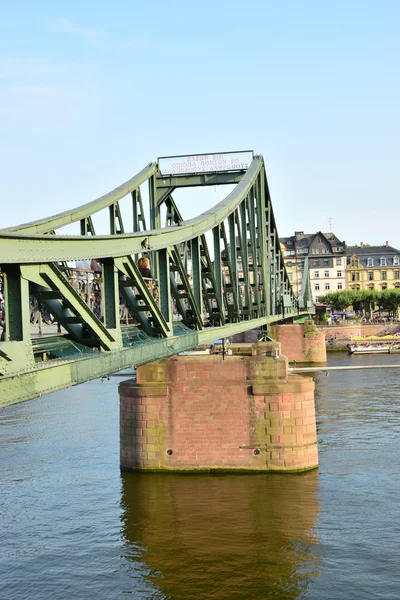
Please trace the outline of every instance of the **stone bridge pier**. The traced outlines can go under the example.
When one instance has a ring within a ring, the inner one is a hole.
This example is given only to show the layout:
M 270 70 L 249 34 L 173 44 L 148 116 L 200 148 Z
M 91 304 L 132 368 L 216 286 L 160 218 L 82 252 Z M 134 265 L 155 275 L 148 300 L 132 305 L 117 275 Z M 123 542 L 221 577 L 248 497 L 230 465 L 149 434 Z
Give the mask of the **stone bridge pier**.
M 253 344 L 251 356 L 205 356 L 179 356 L 143 365 L 137 369 L 137 379 L 123 382 L 119 386 L 120 412 L 121 470 L 133 470 L 195 472 L 202 471 L 295 472 L 309 470 L 318 466 L 318 457 L 314 397 L 314 381 L 310 378 L 288 373 L 288 359 L 280 354 L 280 344 L 275 342 Z
M 325 332 L 318 329 L 312 319 L 308 319 L 302 324 L 293 324 L 271 325 L 270 330 L 270 336 L 281 344 L 282 353 L 287 357 L 289 361 L 294 361 L 302 363 L 323 363 L 327 361 Z

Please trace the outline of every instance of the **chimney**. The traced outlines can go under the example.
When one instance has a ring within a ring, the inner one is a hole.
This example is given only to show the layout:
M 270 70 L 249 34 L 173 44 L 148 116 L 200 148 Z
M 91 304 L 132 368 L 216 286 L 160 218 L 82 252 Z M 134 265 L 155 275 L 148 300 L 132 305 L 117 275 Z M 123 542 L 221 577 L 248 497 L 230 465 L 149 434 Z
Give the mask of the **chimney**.
M 363 248 L 363 242 L 360 242 L 360 248 Z
M 388 241 L 385 242 L 386 247 L 388 247 Z

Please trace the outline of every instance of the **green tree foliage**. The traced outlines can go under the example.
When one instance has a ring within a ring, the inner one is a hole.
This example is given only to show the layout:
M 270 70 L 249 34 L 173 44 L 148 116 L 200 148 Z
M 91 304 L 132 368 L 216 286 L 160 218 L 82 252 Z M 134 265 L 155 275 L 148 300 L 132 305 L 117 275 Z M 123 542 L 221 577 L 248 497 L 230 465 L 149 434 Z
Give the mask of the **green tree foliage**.
M 389 289 L 380 291 L 376 290 L 345 290 L 336 292 L 332 292 L 324 296 L 320 297 L 320 301 L 330 305 L 333 310 L 341 312 L 352 306 L 358 312 L 363 312 L 370 315 L 376 306 L 391 313 L 393 316 L 397 316 L 400 305 L 400 289 Z
M 334 311 L 343 311 L 351 305 L 353 298 L 351 294 L 352 290 L 342 290 L 344 291 L 332 292 L 324 296 L 320 297 L 319 301 L 330 305 Z

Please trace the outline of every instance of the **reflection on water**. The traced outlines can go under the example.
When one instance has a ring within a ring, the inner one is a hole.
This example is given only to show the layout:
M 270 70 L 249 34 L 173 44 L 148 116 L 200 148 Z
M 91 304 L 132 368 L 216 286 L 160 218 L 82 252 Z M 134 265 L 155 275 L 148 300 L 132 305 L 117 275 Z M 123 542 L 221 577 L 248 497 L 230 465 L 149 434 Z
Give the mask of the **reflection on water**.
M 314 471 L 300 475 L 232 475 L 195 476 L 122 473 L 123 533 L 133 561 L 143 560 L 149 569 L 147 580 L 162 593 L 161 598 L 227 598 L 296 598 L 307 589 L 310 578 L 315 577 L 318 571 L 319 556 L 314 549 L 316 541 L 313 529 L 318 515 L 318 472 Z
M 400 370 L 387 370 L 334 372 L 316 375 L 316 399 L 320 470 L 298 475 L 193 475 L 119 474 L 118 393 L 115 379 L 102 383 L 96 381 L 32 401 L 0 410 L 0 598 L 6 600 L 119 600 L 129 597 L 138 600 L 244 600 L 263 599 L 340 600 L 399 599 L 399 589 L 400 401 L 399 382 Z M 330 355 L 328 364 L 398 364 L 400 355 L 351 357 Z

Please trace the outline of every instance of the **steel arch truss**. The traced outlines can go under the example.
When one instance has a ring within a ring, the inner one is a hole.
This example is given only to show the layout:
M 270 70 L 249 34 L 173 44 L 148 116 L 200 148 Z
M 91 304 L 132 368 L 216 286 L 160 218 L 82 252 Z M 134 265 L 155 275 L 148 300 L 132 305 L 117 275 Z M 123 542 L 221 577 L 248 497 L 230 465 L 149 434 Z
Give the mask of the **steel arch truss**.
M 8 403 L 29 398 L 123 368 L 169 356 L 207 341 L 301 314 L 314 312 L 307 271 L 300 300 L 294 297 L 281 252 L 263 159 L 256 155 L 247 171 L 173 176 L 162 176 L 153 162 L 136 176 L 109 194 L 77 209 L 24 225 L 0 231 L 0 265 L 4 286 L 5 308 L 5 339 L 0 344 L 0 398 Z M 184 221 L 172 194 L 179 187 L 236 184 L 223 201 L 194 219 Z M 33 299 L 58 324 L 63 333 L 46 338 L 31 339 L 29 302 Z M 82 259 L 96 259 L 101 265 L 101 279 L 75 277 L 67 262 Z M 96 236 L 93 215 L 102 210 L 109 212 L 109 235 Z M 128 196 L 131 202 L 130 234 L 126 228 L 119 202 Z M 153 279 L 145 279 L 137 265 L 138 257 L 150 257 Z M 150 229 L 147 229 L 141 187 L 147 183 L 148 187 Z M 72 223 L 78 224 L 80 236 L 65 236 L 53 233 Z

